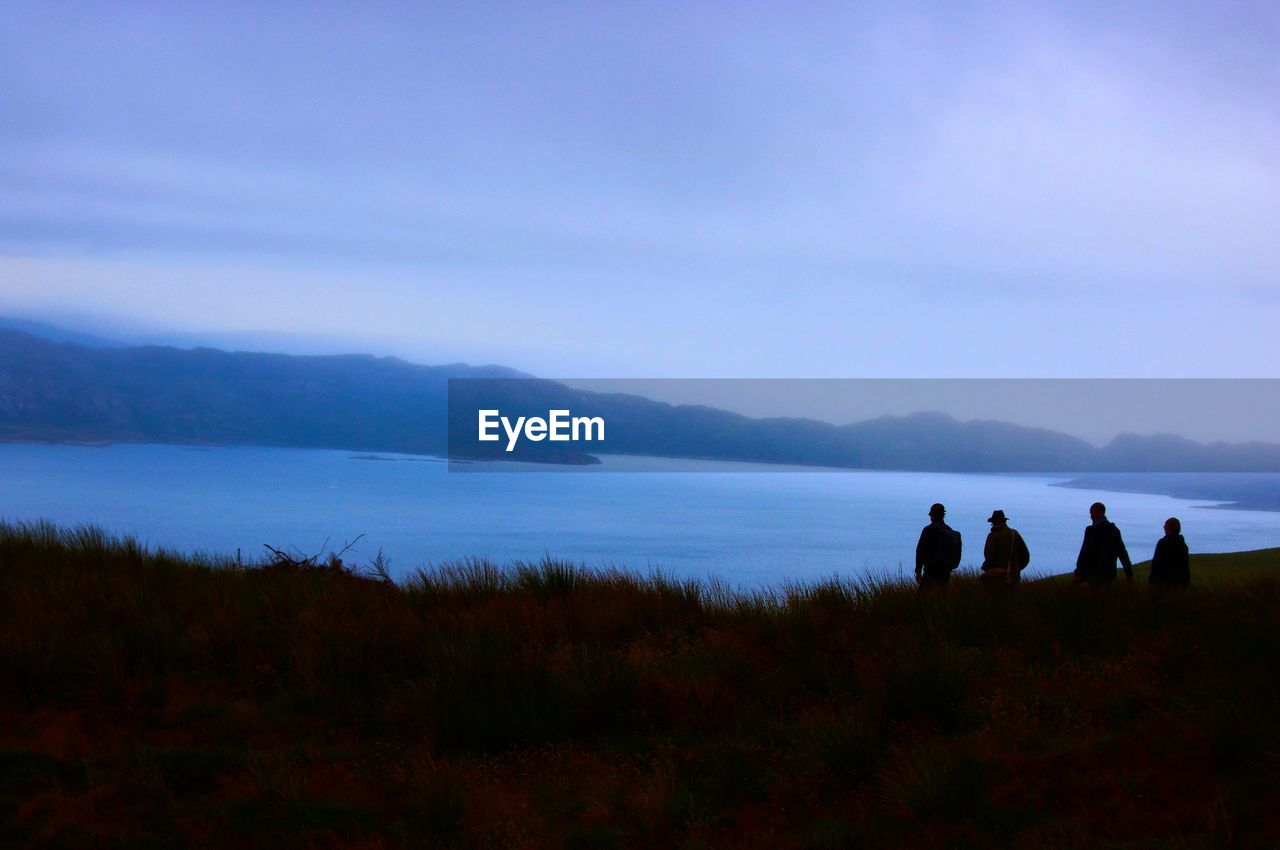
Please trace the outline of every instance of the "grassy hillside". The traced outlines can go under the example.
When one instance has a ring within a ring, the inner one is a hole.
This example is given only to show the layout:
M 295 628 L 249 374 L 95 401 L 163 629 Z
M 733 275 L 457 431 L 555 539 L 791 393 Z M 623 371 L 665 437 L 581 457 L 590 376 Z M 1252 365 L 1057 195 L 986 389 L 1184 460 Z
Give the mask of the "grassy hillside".
M 1215 554 L 1192 554 L 1190 564 L 1192 583 L 1196 586 L 1206 586 L 1228 582 L 1234 582 L 1260 577 L 1280 577 L 1280 547 L 1246 552 Z M 1145 582 L 1149 571 L 1149 562 L 1135 565 L 1135 572 Z
M 1140 586 L 1094 591 L 1046 581 L 996 595 L 969 579 L 926 595 L 902 585 L 829 583 L 745 597 L 695 583 L 581 571 L 555 561 L 501 570 L 479 561 L 417 576 L 399 586 L 333 565 L 278 564 L 254 568 L 151 551 L 88 529 L 0 525 L 0 846 L 63 847 L 970 847 L 1260 847 L 1280 844 L 1280 678 L 1280 577 L 1227 556 L 1222 570 L 1240 568 L 1241 579 L 1159 596 Z
M 1192 587 L 1208 588 L 1260 579 L 1280 579 L 1280 547 L 1243 552 L 1191 554 L 1190 567 Z M 1135 580 L 1138 584 L 1146 585 L 1149 577 L 1150 560 L 1134 563 Z M 1033 583 L 1071 583 L 1072 575 L 1068 573 L 1036 578 Z M 1117 582 L 1124 583 L 1124 573 L 1118 569 Z

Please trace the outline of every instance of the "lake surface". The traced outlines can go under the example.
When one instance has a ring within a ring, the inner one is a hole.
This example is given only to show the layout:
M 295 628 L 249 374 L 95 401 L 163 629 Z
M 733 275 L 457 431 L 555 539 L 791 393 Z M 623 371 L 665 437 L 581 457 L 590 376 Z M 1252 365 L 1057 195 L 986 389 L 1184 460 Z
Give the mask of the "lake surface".
M 708 473 L 662 471 L 662 459 L 605 457 L 603 465 L 579 472 L 464 473 L 448 471 L 445 462 L 417 457 L 289 448 L 116 445 L 101 447 L 0 443 L 0 519 L 49 519 L 61 524 L 94 523 L 158 546 L 261 557 L 264 543 L 314 554 L 328 541 L 329 550 L 365 534 L 347 559 L 363 563 L 382 548 L 397 576 L 429 564 L 481 556 L 502 562 L 552 557 L 646 571 L 655 568 L 686 577 L 720 576 L 735 586 L 752 587 L 840 575 L 911 575 L 914 546 L 932 501 L 946 503 L 949 523 L 964 535 L 965 564 L 979 565 L 990 510 L 1001 507 L 1028 542 L 1033 557 L 1028 576 L 1072 570 L 1091 502 L 1107 502 L 1109 517 L 1121 527 L 1134 561 L 1148 559 L 1167 516 L 1179 516 L 1192 552 L 1232 551 L 1280 545 L 1280 513 L 1202 508 L 1209 503 L 1159 496 L 1052 487 L 1070 476 L 840 471 L 760 471 L 748 464 L 704 463 Z

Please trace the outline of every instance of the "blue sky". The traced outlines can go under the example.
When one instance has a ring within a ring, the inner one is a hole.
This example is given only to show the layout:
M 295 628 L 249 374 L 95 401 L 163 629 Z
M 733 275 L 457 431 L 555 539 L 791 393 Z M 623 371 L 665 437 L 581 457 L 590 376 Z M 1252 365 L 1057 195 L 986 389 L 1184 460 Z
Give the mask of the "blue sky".
M 438 4 L 6 3 L 0 9 L 0 311 L 120 334 L 171 332 L 295 350 L 368 350 L 426 361 L 499 362 L 553 377 L 1276 377 L 1280 299 L 1280 10 L 1275 4 L 888 4 L 724 3 Z

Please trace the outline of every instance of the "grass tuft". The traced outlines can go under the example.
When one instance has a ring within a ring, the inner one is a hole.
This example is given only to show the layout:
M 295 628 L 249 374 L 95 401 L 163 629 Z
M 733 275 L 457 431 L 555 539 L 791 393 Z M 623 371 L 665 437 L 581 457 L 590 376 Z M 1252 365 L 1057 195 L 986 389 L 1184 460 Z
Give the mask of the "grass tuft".
M 454 847 L 1157 846 L 1277 846 L 1280 816 L 1273 804 L 1280 757 L 1280 562 L 1230 557 L 1233 580 L 1204 581 L 1187 592 L 1155 593 L 1142 584 L 1094 590 L 1043 580 L 997 595 L 962 575 L 943 591 L 923 593 L 893 578 L 821 581 L 739 593 L 724 583 L 543 560 L 504 566 L 477 558 L 420 570 L 397 583 L 380 557 L 365 568 L 273 550 L 262 563 L 157 550 L 91 526 L 66 528 L 39 522 L 0 524 L 0 846 Z

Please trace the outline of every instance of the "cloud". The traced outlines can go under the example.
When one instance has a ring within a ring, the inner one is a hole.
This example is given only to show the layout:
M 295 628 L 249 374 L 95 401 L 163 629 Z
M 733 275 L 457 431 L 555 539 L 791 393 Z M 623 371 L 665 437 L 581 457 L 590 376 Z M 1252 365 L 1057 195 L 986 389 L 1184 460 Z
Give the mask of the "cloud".
M 897 350 L 893 334 L 926 315 L 956 363 L 983 364 L 983 345 L 969 334 L 985 313 L 1015 303 L 1043 370 L 1071 355 L 1077 337 L 1061 305 L 1088 298 L 1123 316 L 1139 316 L 1161 297 L 1171 322 L 1190 309 L 1228 348 L 1218 365 L 1275 353 L 1275 343 L 1248 330 L 1255 315 L 1274 320 L 1280 271 L 1280 109 L 1276 103 L 1275 18 L 1241 5 L 1214 10 L 1171 4 L 1159 20 L 1122 3 L 1099 10 L 979 6 L 961 15 L 950 6 L 699 6 L 474 8 L 295 9 L 10 4 L 0 16 L 0 113 L 15 117 L 0 132 L 0 284 L 11 302 L 47 309 L 84 301 L 121 314 L 155 312 L 153 281 L 164 279 L 166 313 L 178 324 L 260 327 L 265 314 L 287 331 L 329 330 L 335 315 L 371 335 L 403 326 L 405 304 L 430 312 L 433 331 L 469 349 L 519 339 L 522 352 L 607 349 L 616 364 L 706 363 L 804 373 L 831 360 L 880 364 L 891 351 L 923 370 L 935 359 Z M 745 340 L 779 327 L 806 339 L 765 359 L 740 351 Z M 1148 370 L 1184 358 L 1152 328 L 1143 330 Z M 852 335 L 829 311 L 881 316 Z M 522 315 L 542 323 L 537 333 L 519 326 Z

